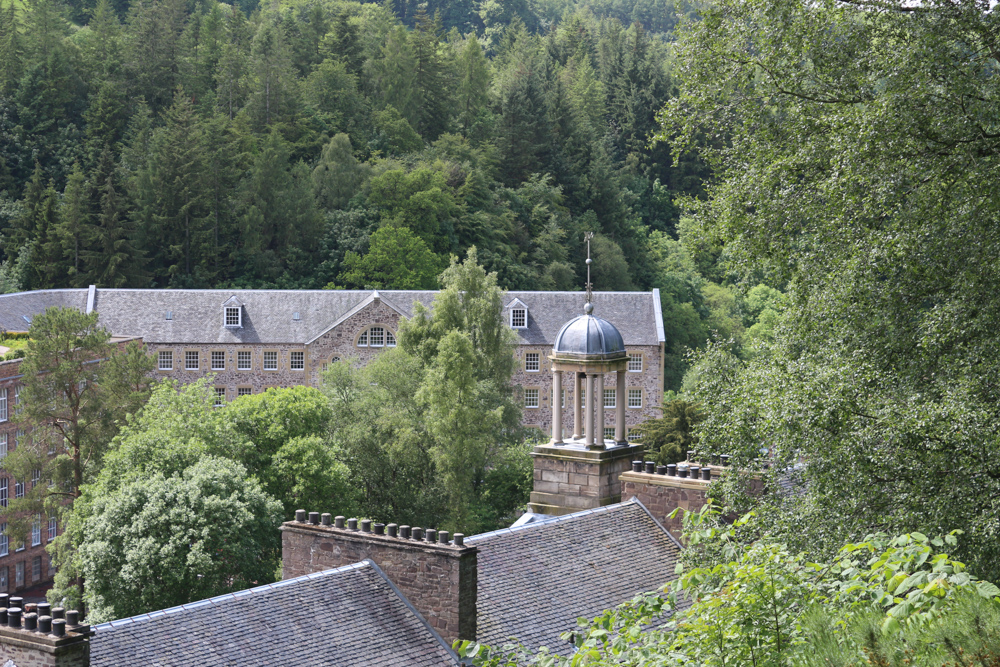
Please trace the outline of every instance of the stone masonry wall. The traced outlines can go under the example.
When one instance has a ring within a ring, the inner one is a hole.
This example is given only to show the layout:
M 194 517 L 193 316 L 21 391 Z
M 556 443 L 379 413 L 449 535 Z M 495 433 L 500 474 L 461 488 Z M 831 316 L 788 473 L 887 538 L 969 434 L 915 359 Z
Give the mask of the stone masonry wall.
M 90 667 L 90 643 L 85 637 L 70 633 L 60 638 L 21 629 L 0 628 L 0 665 L 7 664 L 8 659 L 16 667 Z
M 351 564 L 368 558 L 377 564 L 440 635 L 450 643 L 460 638 L 474 640 L 476 635 L 477 551 L 475 547 L 448 545 L 377 535 L 333 527 L 291 521 L 282 525 L 283 563 L 282 577 L 286 579 Z
M 319 386 L 323 367 L 334 359 L 346 360 L 353 359 L 364 365 L 387 347 L 357 347 L 355 343 L 362 332 L 373 326 L 382 326 L 395 336 L 398 332 L 400 316 L 397 311 L 378 300 L 342 322 L 336 327 L 318 337 L 309 347 L 308 357 L 309 379 L 312 386 Z
M 666 529 L 679 539 L 682 531 L 682 517 L 669 518 L 670 514 L 679 507 L 689 511 L 697 511 L 705 504 L 709 482 L 692 479 L 642 473 L 627 472 L 621 475 L 622 493 L 622 501 L 637 498 Z
M 631 467 L 631 460 L 642 455 L 642 447 L 638 445 L 631 446 L 617 450 L 599 450 L 593 451 L 541 444 L 533 449 L 533 490 L 530 498 L 532 510 L 537 512 L 563 514 L 585 509 L 590 509 L 619 502 L 622 495 L 620 475 Z

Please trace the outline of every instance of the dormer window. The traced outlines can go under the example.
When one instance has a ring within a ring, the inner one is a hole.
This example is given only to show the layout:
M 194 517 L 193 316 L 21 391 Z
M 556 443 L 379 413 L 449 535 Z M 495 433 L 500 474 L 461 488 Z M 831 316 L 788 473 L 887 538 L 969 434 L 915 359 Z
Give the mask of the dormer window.
M 242 304 L 235 296 L 232 297 L 223 304 L 224 318 L 224 326 L 228 328 L 238 328 L 242 327 Z
M 509 324 L 512 329 L 527 329 L 527 306 L 519 299 L 515 299 L 507 306 L 509 313 Z

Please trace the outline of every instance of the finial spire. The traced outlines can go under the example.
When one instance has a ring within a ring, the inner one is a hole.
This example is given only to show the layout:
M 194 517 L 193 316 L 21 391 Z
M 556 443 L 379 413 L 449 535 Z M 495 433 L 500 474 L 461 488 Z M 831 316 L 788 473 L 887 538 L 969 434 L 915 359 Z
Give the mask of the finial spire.
M 585 232 L 584 238 L 587 244 L 587 257 L 586 261 L 587 269 L 586 296 L 586 303 L 584 309 L 586 314 L 591 314 L 593 310 L 592 297 L 592 285 L 590 272 L 590 268 L 593 261 L 590 256 L 590 241 L 594 236 L 594 232 Z

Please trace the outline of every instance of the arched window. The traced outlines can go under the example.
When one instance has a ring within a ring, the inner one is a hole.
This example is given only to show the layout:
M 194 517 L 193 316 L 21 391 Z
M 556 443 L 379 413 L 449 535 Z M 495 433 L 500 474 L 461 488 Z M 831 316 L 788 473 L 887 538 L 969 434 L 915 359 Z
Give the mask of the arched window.
M 396 340 L 393 333 L 384 327 L 380 326 L 373 326 L 361 333 L 357 342 L 357 347 L 396 347 Z

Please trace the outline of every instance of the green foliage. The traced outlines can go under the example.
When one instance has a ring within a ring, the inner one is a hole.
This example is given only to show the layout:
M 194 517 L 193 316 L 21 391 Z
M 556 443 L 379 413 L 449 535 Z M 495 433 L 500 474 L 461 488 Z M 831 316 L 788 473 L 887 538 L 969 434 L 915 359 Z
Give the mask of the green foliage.
M 141 614 L 272 581 L 279 550 L 280 507 L 238 463 L 208 455 L 179 472 L 168 476 L 160 472 L 121 485 L 114 493 L 85 494 L 78 502 L 86 504 L 85 519 L 80 527 L 80 569 L 87 582 L 85 597 L 92 623 Z
M 341 277 L 347 285 L 362 288 L 391 289 L 435 289 L 440 268 L 440 258 L 429 250 L 425 242 L 408 228 L 390 223 L 378 229 L 371 237 L 369 251 L 363 257 L 351 252 L 346 253 L 344 263 L 346 271 Z
M 688 453 L 698 442 L 693 430 L 705 417 L 698 404 L 679 399 L 666 402 L 661 409 L 663 416 L 656 419 L 648 419 L 633 429 L 639 433 L 636 442 L 644 444 L 647 461 L 651 458 L 661 465 L 675 463 L 686 460 Z

